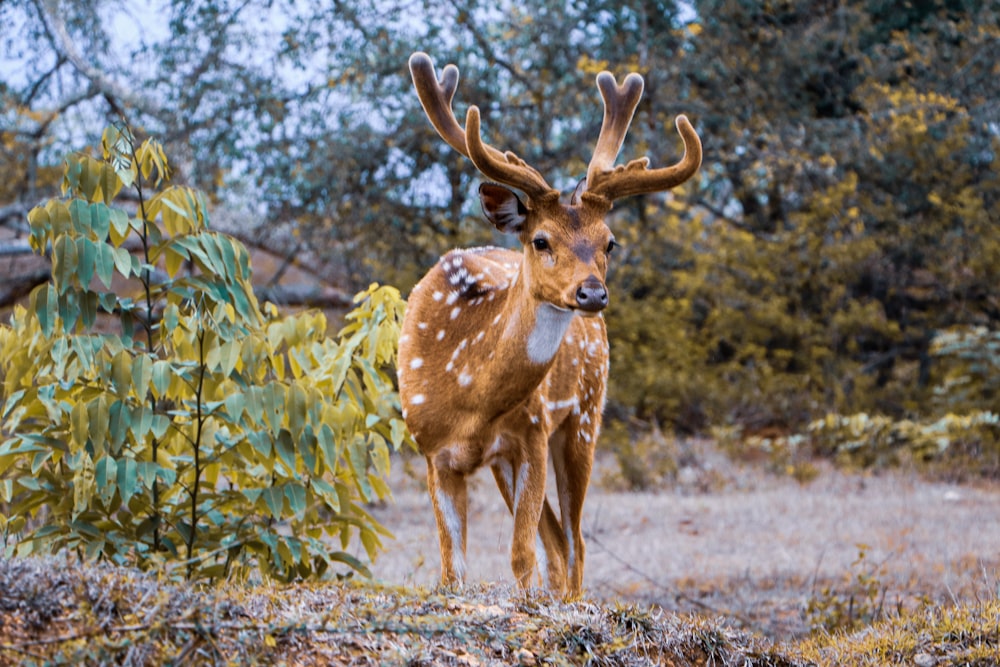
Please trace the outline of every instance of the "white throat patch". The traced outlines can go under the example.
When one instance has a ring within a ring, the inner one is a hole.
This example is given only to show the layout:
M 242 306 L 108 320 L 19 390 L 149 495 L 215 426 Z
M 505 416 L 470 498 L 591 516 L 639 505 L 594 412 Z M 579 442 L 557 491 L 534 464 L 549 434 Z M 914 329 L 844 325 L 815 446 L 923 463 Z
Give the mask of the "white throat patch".
M 536 310 L 536 320 L 535 325 L 528 337 L 527 344 L 527 355 L 530 361 L 537 364 L 544 364 L 551 360 L 559 348 L 570 322 L 576 315 L 574 311 L 555 307 L 549 304 L 543 304 Z

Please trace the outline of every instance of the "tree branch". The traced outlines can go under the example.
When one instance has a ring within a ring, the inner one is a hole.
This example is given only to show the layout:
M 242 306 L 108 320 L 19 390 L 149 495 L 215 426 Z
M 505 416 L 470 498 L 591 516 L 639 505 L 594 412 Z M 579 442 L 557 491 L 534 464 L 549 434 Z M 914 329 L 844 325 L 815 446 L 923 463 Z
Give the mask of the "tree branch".
M 82 56 L 65 23 L 64 14 L 60 7 L 60 0 L 43 0 L 40 6 L 44 20 L 52 35 L 56 46 L 70 63 L 104 95 L 131 107 L 151 113 L 157 110 L 158 106 L 149 99 L 134 93 L 113 80 L 107 73 L 92 64 Z

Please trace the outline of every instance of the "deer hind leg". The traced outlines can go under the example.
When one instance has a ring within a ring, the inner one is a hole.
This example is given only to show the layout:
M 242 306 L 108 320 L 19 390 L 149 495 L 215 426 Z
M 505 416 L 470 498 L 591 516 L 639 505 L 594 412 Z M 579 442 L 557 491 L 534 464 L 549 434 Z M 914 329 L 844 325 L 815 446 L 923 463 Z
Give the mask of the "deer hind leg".
M 558 519 L 547 499 L 543 499 L 542 513 L 538 525 L 539 530 L 536 545 L 536 551 L 539 570 L 542 577 L 544 586 L 554 593 L 561 594 L 565 593 L 567 552 L 566 540 Z M 514 515 L 514 482 L 513 468 L 507 460 L 501 460 L 491 466 L 496 482 L 510 512 Z
M 437 467 L 432 458 L 427 456 L 427 472 L 428 486 L 438 529 L 441 564 L 441 584 L 447 586 L 461 583 L 465 578 L 466 563 L 465 559 L 466 548 L 468 496 L 466 477 L 461 474 L 444 467 Z
M 568 598 L 578 598 L 582 592 L 585 552 L 585 545 L 582 532 L 582 511 L 592 469 L 596 436 L 596 429 L 591 429 L 572 417 L 553 433 L 550 443 L 559 499 L 560 510 L 567 548 L 567 558 Z

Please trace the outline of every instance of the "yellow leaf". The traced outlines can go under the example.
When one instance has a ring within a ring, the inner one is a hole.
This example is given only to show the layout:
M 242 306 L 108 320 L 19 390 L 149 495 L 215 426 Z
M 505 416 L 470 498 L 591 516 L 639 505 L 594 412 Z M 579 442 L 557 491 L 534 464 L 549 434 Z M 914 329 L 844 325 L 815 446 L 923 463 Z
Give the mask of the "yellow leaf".
M 86 510 L 89 506 L 95 490 L 95 469 L 94 464 L 89 454 L 84 452 L 80 467 L 74 475 L 73 482 L 73 494 L 74 504 L 73 517 L 74 519 L 82 512 Z

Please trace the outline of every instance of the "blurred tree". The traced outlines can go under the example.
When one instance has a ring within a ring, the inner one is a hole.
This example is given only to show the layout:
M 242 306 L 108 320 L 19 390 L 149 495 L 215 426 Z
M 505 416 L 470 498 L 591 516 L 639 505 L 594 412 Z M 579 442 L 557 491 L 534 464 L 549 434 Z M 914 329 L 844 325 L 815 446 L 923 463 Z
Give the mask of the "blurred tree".
M 528 0 L 498 4 L 478 0 L 304 3 L 287 0 L 167 0 L 150 3 L 164 20 L 140 19 L 112 0 L 9 0 L 0 6 L 0 39 L 11 63 L 0 77 L 3 142 L 31 154 L 17 164 L 46 166 L 100 116 L 118 116 L 167 139 L 167 150 L 180 157 L 180 172 L 236 213 L 219 224 L 248 242 L 268 245 L 354 291 L 373 278 L 407 287 L 449 246 L 510 240 L 492 236 L 477 210 L 475 168 L 438 139 L 421 112 L 406 70 L 407 56 L 419 48 L 462 69 L 454 110 L 461 119 L 468 104 L 480 105 L 488 142 L 519 154 L 565 191 L 583 175 L 600 124 L 601 107 L 592 76 L 601 69 L 641 71 L 647 88 L 621 156 L 669 163 L 680 149 L 672 118 L 686 112 L 703 134 L 706 158 L 698 180 L 673 193 L 621 202 L 611 223 L 625 247 L 614 267 L 611 330 L 613 365 L 610 414 L 694 430 L 731 421 L 754 428 L 794 426 L 825 411 L 873 410 L 898 415 L 926 410 L 931 364 L 947 361 L 927 354 L 935 332 L 966 324 L 996 329 L 997 212 L 1000 121 L 1000 19 L 993 4 L 971 0 L 807 2 L 803 0 L 702 0 L 692 3 Z M 35 204 L 45 187 L 24 185 L 7 192 L 1 204 Z
M 929 343 L 937 330 L 956 324 L 994 322 L 996 301 L 986 286 L 995 280 L 996 235 L 990 233 L 1000 192 L 996 176 L 998 133 L 996 58 L 1000 48 L 997 12 L 981 3 L 914 3 L 902 24 L 887 30 L 885 2 L 819 3 L 712 0 L 695 4 L 699 17 L 689 28 L 695 35 L 681 63 L 681 79 L 690 82 L 707 149 L 700 187 L 686 199 L 696 210 L 657 212 L 658 234 L 646 234 L 644 250 L 660 249 L 670 260 L 630 264 L 619 272 L 632 294 L 609 318 L 612 340 L 661 340 L 657 346 L 619 348 L 612 398 L 622 397 L 622 414 L 671 422 L 691 429 L 730 421 L 753 428 L 798 425 L 811 414 L 832 410 L 875 410 L 898 416 L 928 410 Z M 695 220 L 670 219 L 694 213 Z

